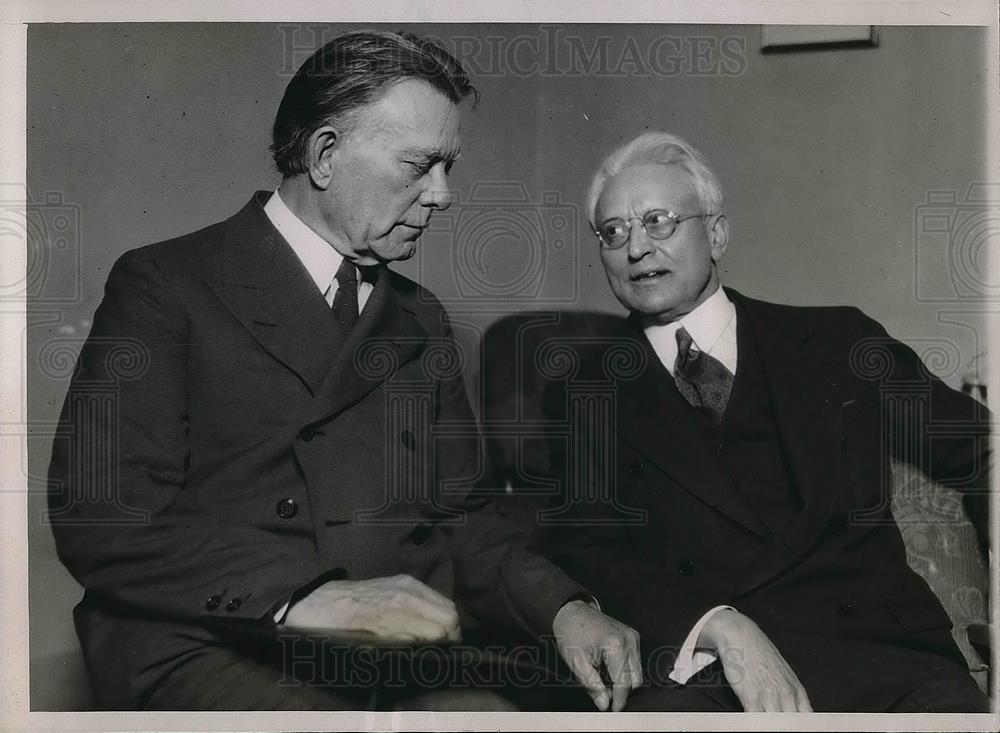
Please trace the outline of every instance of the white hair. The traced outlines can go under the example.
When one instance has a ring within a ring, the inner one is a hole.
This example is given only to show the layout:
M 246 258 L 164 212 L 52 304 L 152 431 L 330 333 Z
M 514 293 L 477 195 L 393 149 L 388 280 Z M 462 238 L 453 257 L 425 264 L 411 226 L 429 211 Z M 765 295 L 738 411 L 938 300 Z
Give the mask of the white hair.
M 607 183 L 615 176 L 627 168 L 648 163 L 667 165 L 678 165 L 690 175 L 703 212 L 710 214 L 721 213 L 723 202 L 721 183 L 701 152 L 676 135 L 666 132 L 647 132 L 618 148 L 606 157 L 592 179 L 587 200 L 587 216 L 592 227 L 596 227 L 595 221 L 597 202 Z

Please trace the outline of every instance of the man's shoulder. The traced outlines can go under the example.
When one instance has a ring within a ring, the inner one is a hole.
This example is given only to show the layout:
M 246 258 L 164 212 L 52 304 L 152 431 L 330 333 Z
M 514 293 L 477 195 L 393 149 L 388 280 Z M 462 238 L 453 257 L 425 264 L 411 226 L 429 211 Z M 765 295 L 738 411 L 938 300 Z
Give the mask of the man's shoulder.
M 226 222 L 222 221 L 208 226 L 196 231 L 161 241 L 145 245 L 126 251 L 120 259 L 127 262 L 141 262 L 150 261 L 162 266 L 190 268 L 203 262 L 207 256 L 216 253 L 224 238 Z
M 126 251 L 118 260 L 122 266 L 154 266 L 166 273 L 172 272 L 181 275 L 195 272 L 203 274 L 217 266 L 225 242 L 230 236 L 238 235 L 243 246 L 253 238 L 260 239 L 263 231 L 260 219 L 263 215 L 263 210 L 255 200 L 257 196 L 234 214 L 222 220 L 193 231 Z
M 813 328 L 821 328 L 827 332 L 878 326 L 876 322 L 857 307 L 848 305 L 796 305 L 772 302 L 749 297 L 727 288 L 727 293 L 735 305 L 744 307 L 753 319 L 767 319 L 791 327 L 799 326 Z

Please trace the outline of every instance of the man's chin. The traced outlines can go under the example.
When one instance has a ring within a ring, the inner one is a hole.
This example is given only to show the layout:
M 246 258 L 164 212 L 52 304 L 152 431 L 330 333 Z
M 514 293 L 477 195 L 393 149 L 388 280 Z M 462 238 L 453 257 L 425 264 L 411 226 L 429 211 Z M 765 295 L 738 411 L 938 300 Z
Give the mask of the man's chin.
M 401 261 L 410 259 L 415 255 L 417 247 L 416 236 L 412 239 L 406 239 L 383 246 L 372 246 L 370 249 L 371 254 L 382 264 L 394 261 Z
M 657 299 L 653 300 L 640 300 L 629 303 L 623 303 L 628 310 L 636 315 L 645 323 L 652 324 L 672 322 L 692 309 L 689 305 L 666 299 Z

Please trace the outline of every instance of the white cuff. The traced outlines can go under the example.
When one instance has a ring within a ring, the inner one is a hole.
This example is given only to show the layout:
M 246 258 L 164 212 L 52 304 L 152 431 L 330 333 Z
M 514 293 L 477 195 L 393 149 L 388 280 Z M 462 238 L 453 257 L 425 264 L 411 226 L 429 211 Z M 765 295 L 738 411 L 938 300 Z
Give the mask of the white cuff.
M 276 624 L 281 624 L 289 608 L 290 602 L 286 602 L 274 615 L 274 620 Z
M 709 610 L 700 618 L 686 638 L 679 652 L 669 678 L 679 684 L 684 685 L 697 673 L 717 660 L 718 656 L 714 650 L 696 648 L 697 641 L 705 625 L 714 614 L 722 610 L 737 610 L 729 605 L 720 605 Z

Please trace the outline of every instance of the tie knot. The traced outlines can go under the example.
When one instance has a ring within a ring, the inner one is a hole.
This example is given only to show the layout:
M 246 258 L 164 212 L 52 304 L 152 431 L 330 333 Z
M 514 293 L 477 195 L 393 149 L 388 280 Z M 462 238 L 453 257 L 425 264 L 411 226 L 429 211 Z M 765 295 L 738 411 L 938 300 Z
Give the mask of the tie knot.
M 699 352 L 690 335 L 685 328 L 681 327 L 676 331 L 676 340 L 678 348 L 678 353 L 687 356 L 691 358 L 695 358 Z
M 345 259 L 341 263 L 335 275 L 338 285 L 342 286 L 350 282 L 357 283 L 357 269 L 352 263 Z

